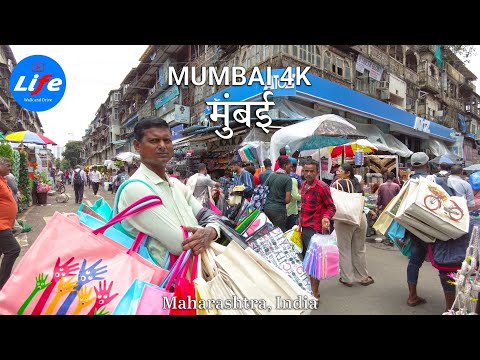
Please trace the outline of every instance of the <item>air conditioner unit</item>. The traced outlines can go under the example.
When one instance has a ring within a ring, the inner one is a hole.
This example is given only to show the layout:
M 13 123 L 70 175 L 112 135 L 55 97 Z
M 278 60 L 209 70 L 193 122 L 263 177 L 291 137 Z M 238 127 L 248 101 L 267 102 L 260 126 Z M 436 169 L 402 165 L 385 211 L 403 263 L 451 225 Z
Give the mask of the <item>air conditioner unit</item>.
M 387 81 L 380 81 L 379 89 L 389 89 L 389 82 Z
M 405 109 L 408 110 L 412 110 L 413 108 L 413 104 L 406 104 L 406 105 Z
M 389 100 L 390 98 L 390 92 L 387 90 L 381 90 L 380 98 L 383 100 Z

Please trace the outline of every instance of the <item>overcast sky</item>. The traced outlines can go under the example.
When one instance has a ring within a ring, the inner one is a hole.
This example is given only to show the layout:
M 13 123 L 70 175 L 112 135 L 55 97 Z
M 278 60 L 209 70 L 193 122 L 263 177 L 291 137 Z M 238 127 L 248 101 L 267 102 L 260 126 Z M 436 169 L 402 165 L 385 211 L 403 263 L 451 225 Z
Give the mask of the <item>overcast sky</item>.
M 138 65 L 140 57 L 149 45 L 10 45 L 17 63 L 27 56 L 36 55 L 45 55 L 55 60 L 64 70 L 67 83 L 66 91 L 61 101 L 52 109 L 38 113 L 41 122 L 46 136 L 52 139 L 59 145 L 63 145 L 70 140 L 81 140 L 89 123 L 93 120 L 96 112 L 100 106 L 107 98 L 109 91 L 119 88 L 120 84 L 131 69 Z M 480 79 L 480 46 L 476 45 L 477 55 L 466 65 Z M 476 81 L 477 92 L 480 92 L 480 81 Z
M 63 145 L 70 140 L 82 140 L 85 130 L 93 119 L 100 105 L 105 102 L 110 91 L 119 88 L 121 83 L 131 69 L 139 64 L 139 59 L 149 45 L 10 45 L 16 60 L 18 64 L 23 58 L 33 55 L 45 55 L 55 60 L 62 68 L 65 74 L 67 84 L 65 93 L 59 104 L 47 111 L 37 112 L 44 129 L 44 135 L 53 140 L 59 145 Z

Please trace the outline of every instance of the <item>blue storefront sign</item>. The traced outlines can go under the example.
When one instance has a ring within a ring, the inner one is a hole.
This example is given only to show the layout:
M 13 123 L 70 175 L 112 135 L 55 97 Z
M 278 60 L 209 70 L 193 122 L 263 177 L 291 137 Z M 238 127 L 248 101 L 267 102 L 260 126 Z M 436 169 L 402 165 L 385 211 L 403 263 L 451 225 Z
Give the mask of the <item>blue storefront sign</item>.
M 158 109 L 179 95 L 179 89 L 177 85 L 172 85 L 154 99 L 154 105 L 155 109 Z
M 184 130 L 184 124 L 180 124 L 171 128 L 172 134 L 172 140 L 175 140 L 180 138 L 183 136 L 181 132 Z
M 312 74 L 305 75 L 311 84 L 311 86 L 302 81 L 299 86 L 294 83 L 287 87 L 285 82 L 274 81 L 271 87 L 262 86 L 257 83 L 251 85 L 231 86 L 207 98 L 204 102 L 216 101 L 223 102 L 227 101 L 222 95 L 227 91 L 229 95 L 228 101 L 249 101 L 260 98 L 264 91 L 269 90 L 273 92 L 273 96 L 294 96 L 320 103 L 324 105 L 353 113 L 362 116 L 391 124 L 395 124 L 411 128 L 413 137 L 417 131 L 449 141 L 455 141 L 455 131 L 439 124 L 419 117 L 404 110 L 392 106 L 376 99 Z M 286 69 L 274 69 L 271 74 L 282 74 Z

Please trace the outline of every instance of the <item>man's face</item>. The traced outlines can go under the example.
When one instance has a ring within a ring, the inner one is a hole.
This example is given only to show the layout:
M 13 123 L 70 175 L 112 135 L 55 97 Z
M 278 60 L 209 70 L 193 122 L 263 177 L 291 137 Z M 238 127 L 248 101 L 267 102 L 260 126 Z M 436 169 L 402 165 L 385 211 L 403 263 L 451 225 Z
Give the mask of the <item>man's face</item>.
M 167 164 L 173 156 L 173 147 L 171 133 L 169 129 L 165 127 L 156 127 L 145 130 L 142 140 L 140 142 L 136 140 L 134 142 L 135 150 L 139 153 L 143 163 L 157 167 L 161 166 L 165 168 Z
M 293 166 L 291 162 L 288 162 L 284 169 L 288 175 L 289 174 L 292 172 Z
M 304 176 L 307 182 L 313 182 L 313 181 L 317 176 L 317 170 L 315 165 L 311 164 L 308 164 L 304 166 L 303 169 Z
M 9 161 L 1 162 L 0 160 L 0 176 L 5 176 L 9 174 L 11 170 L 11 163 Z

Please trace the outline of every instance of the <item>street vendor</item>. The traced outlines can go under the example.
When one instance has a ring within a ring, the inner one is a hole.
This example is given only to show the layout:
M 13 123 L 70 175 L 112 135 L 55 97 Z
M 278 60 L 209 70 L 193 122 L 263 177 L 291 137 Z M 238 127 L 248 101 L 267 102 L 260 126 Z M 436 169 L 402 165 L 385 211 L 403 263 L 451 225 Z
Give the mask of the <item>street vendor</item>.
M 123 227 L 134 236 L 140 231 L 150 236 L 151 240 L 147 243 L 147 248 L 154 259 L 164 268 L 168 268 L 171 264 L 170 254 L 177 256 L 184 250 L 192 249 L 196 256 L 206 250 L 210 243 L 218 239 L 220 232 L 219 226 L 215 223 L 208 223 L 203 227 L 199 226 L 196 216 L 201 212 L 202 206 L 199 201 L 195 199 L 191 190 L 177 179 L 169 177 L 166 171 L 167 164 L 173 156 L 172 134 L 168 124 L 160 118 L 150 117 L 136 124 L 134 131 L 134 145 L 141 158 L 141 164 L 131 178 L 141 180 L 150 186 L 145 185 L 141 182 L 131 182 L 126 185 L 120 196 L 118 210 L 121 211 L 142 197 L 154 194 L 160 196 L 164 205 L 153 207 L 127 219 L 122 222 Z M 193 235 L 184 240 L 181 225 Z

